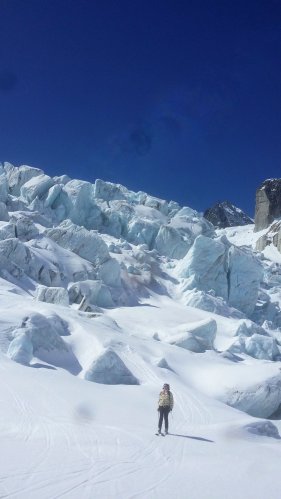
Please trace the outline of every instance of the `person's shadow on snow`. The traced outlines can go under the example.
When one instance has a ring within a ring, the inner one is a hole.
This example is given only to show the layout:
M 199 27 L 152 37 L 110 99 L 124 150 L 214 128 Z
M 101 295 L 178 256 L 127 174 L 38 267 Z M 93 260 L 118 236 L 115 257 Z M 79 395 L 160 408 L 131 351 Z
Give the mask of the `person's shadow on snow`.
M 188 435 L 179 434 L 169 433 L 169 436 L 181 437 L 186 438 L 202 441 L 207 442 L 214 443 L 214 441 L 201 437 L 192 436 Z

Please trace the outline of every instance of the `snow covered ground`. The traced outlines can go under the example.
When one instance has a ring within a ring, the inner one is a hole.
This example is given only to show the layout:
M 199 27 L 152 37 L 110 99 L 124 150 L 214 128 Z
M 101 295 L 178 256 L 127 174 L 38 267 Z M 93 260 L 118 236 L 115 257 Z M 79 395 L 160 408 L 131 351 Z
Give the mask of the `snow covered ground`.
M 131 193 L 122 187 L 97 181 L 95 186 L 63 177 L 51 179 L 35 168 L 6 165 L 0 178 L 2 220 L 0 224 L 0 444 L 1 448 L 0 497 L 20 499 L 81 499 L 253 499 L 280 499 L 279 460 L 281 456 L 281 426 L 280 415 L 281 393 L 281 279 L 280 254 L 268 246 L 262 254 L 255 251 L 255 242 L 261 234 L 253 233 L 253 225 L 215 231 L 196 211 L 140 193 Z M 165 437 L 156 436 L 158 395 L 165 381 L 170 384 L 175 403 L 170 419 L 170 434 Z
M 91 325 L 96 319 L 81 319 L 63 309 L 60 316 L 69 318 L 76 344 L 75 353 L 93 350 L 97 336 L 101 335 L 106 343 L 127 344 L 122 356 L 141 382 L 140 386 L 106 385 L 86 381 L 54 365 L 34 358 L 30 367 L 17 364 L 1 354 L 1 410 L 0 423 L 1 453 L 1 497 L 30 498 L 120 498 L 169 498 L 232 498 L 245 497 L 250 498 L 279 497 L 279 461 L 281 450 L 279 437 L 270 426 L 270 422 L 251 417 L 203 394 L 194 387 L 203 383 L 206 391 L 219 383 L 218 377 L 229 371 L 230 367 L 225 359 L 223 365 L 214 358 L 196 360 L 196 354 L 184 352 L 178 347 L 161 347 L 159 341 L 139 339 L 140 330 L 134 331 L 133 322 L 126 310 L 118 315 L 124 328 L 108 333 L 108 323 Z M 170 435 L 164 438 L 153 435 L 157 427 L 157 405 L 158 393 L 164 381 L 170 382 L 175 400 L 175 407 L 170 420 Z M 142 313 L 143 334 L 150 323 L 150 307 L 138 307 L 144 309 Z M 164 354 L 171 370 L 157 367 L 157 362 Z M 163 317 L 163 331 L 169 315 L 165 305 L 162 309 Z M 13 305 L 19 314 L 22 310 L 20 300 L 16 296 Z M 257 422 L 262 426 L 253 433 L 247 426 Z M 281 430 L 280 421 L 274 421 L 274 425 Z M 160 318 L 157 327 L 161 333 Z M 131 325 L 129 333 L 125 324 Z
M 70 343 L 75 344 L 74 354 L 84 356 L 84 363 L 96 346 L 97 337 L 107 344 L 126 344 L 126 349 L 122 349 L 122 358 L 141 381 L 141 385 L 105 385 L 86 381 L 62 368 L 35 358 L 30 367 L 21 365 L 1 354 L 1 404 L 0 427 L 1 449 L 1 497 L 26 498 L 151 498 L 250 498 L 279 498 L 279 461 L 281 452 L 280 439 L 274 428 L 281 430 L 280 421 L 274 421 L 275 428 L 270 426 L 270 422 L 251 417 L 202 393 L 197 386 L 208 392 L 219 384 L 221 376 L 231 376 L 232 363 L 224 359 L 217 360 L 212 355 L 207 359 L 173 346 L 164 346 L 158 341 L 144 338 L 150 321 L 152 306 L 138 307 L 135 320 L 138 324 L 136 331 L 128 310 L 118 311 L 120 330 L 111 330 L 108 323 L 100 323 L 98 319 L 80 318 L 61 307 L 61 317 L 68 320 L 73 332 L 68 338 L 74 337 Z M 157 407 L 158 393 L 164 381 L 169 381 L 175 400 L 175 407 L 170 419 L 170 435 L 164 438 L 153 435 L 157 427 Z M 169 316 L 165 301 L 162 310 L 162 330 L 160 316 L 157 322 L 158 332 L 165 331 Z M 9 322 L 12 308 L 19 314 L 24 311 L 22 300 L 16 297 L 11 308 L 7 310 Z M 164 356 L 171 370 L 160 368 L 156 365 Z M 247 376 L 247 365 L 244 371 L 236 368 L 236 376 Z M 272 363 L 264 368 L 267 375 L 273 367 Z M 261 424 L 251 431 L 246 425 Z M 256 375 L 262 375 L 256 365 Z M 175 312 L 172 308 L 171 323 Z

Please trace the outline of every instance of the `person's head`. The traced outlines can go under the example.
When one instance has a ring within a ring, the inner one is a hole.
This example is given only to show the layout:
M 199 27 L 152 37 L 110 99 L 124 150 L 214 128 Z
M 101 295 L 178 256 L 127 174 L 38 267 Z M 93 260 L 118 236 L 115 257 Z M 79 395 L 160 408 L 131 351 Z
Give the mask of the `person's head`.
M 170 389 L 170 388 L 169 384 L 165 383 L 163 386 L 163 390 L 165 391 L 169 391 Z

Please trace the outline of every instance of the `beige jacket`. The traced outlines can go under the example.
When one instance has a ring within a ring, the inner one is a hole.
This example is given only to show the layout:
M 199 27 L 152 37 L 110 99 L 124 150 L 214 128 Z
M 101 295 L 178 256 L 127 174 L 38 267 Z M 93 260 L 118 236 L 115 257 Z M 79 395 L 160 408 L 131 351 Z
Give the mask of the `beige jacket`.
M 172 393 L 169 390 L 169 392 L 162 390 L 159 395 L 159 399 L 158 406 L 161 407 L 169 407 L 171 411 L 173 408 L 174 402 Z

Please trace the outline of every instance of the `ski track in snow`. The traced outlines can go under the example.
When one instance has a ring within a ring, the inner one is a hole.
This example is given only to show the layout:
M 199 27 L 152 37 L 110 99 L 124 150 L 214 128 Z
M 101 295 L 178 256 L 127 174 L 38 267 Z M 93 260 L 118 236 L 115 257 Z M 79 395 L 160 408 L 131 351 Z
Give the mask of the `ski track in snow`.
M 39 393 L 45 403 L 37 410 L 33 400 L 28 398 L 17 386 L 17 380 L 1 376 L 2 382 L 1 389 L 9 408 L 13 423 L 9 446 L 15 462 L 10 459 L 4 460 L 0 468 L 0 497 L 4 499 L 103 499 L 167 499 L 172 497 L 176 499 L 199 499 L 204 498 L 203 483 L 199 477 L 211 467 L 211 473 L 224 463 L 226 448 L 234 442 L 228 440 L 221 446 L 222 432 L 217 443 L 216 422 L 214 415 L 203 402 L 192 390 L 175 383 L 173 390 L 175 401 L 175 408 L 169 419 L 171 434 L 161 438 L 154 435 L 157 419 L 155 407 L 155 425 L 149 430 L 147 426 L 135 428 L 128 420 L 115 425 L 86 417 L 76 421 L 67 411 L 57 413 L 48 409 L 49 401 L 52 401 L 52 407 L 59 407 L 59 403 L 68 401 L 67 394 L 56 393 L 51 384 L 43 383 L 41 378 L 35 376 L 32 385 L 33 393 Z M 128 350 L 128 359 L 135 368 L 138 375 L 159 387 L 161 380 L 145 362 L 139 362 L 138 354 Z M 215 484 L 211 482 L 208 499 L 237 499 L 241 497 L 241 490 L 221 493 L 217 496 Z M 237 468 L 242 451 L 236 449 L 235 442 L 231 452 L 231 459 Z M 253 494 L 247 494 L 247 499 L 263 499 L 264 489 L 259 493 L 257 484 L 253 490 Z M 274 447 L 276 461 L 280 454 L 279 448 Z M 249 470 L 255 471 L 255 464 L 249 462 Z M 278 499 L 278 493 L 269 495 L 270 499 Z M 5 375 L 5 367 L 0 366 L 1 372 Z M 24 453 L 25 459 L 16 456 Z M 67 375 L 71 384 L 72 375 Z M 194 472 L 197 479 L 192 479 Z
M 142 418 L 145 426 L 135 428 L 129 414 L 132 401 L 129 401 L 127 419 L 116 425 L 86 415 L 76 421 L 75 414 L 68 412 L 69 401 L 75 398 L 72 388 L 73 376 L 67 373 L 66 377 L 68 394 L 64 389 L 58 392 L 52 387 L 56 377 L 49 381 L 48 376 L 54 371 L 46 371 L 42 377 L 39 370 L 24 367 L 29 376 L 22 385 L 16 377 L 8 377 L 8 367 L 0 364 L 1 376 L 1 400 L 5 401 L 12 423 L 9 427 L 4 418 L 8 430 L 8 437 L 1 431 L 2 420 L 0 415 L 0 436 L 4 438 L 9 456 L 0 466 L 0 497 L 4 499 L 145 499 L 204 499 L 202 475 L 213 472 L 224 464 L 225 452 L 229 445 L 229 439 L 222 446 L 223 432 L 218 436 L 216 432 L 216 414 L 202 397 L 171 373 L 172 390 L 175 398 L 175 408 L 169 418 L 171 435 L 159 438 L 154 435 L 157 423 L 156 400 L 153 408 L 154 414 L 149 431 L 145 412 Z M 163 382 L 163 373 L 147 362 L 129 345 L 119 354 L 141 382 L 158 390 Z M 217 495 L 215 485 L 212 481 L 208 499 L 241 499 L 241 490 L 224 491 Z M 247 499 L 264 499 L 264 486 L 259 489 L 258 478 L 252 494 L 247 494 Z M 237 467 L 243 462 L 242 453 L 233 443 L 231 458 Z M 96 385 L 78 379 L 81 387 L 92 388 Z M 251 473 L 255 473 L 256 462 L 252 463 L 251 458 L 248 466 Z M 272 492 L 269 499 L 279 499 L 278 493 Z M 31 379 L 32 383 L 32 397 L 27 389 Z M 280 452 L 278 448 L 274 448 L 277 463 Z M 36 394 L 40 394 L 38 410 L 36 403 Z M 241 464 L 238 473 L 244 470 Z M 141 387 L 130 388 L 137 391 Z M 268 447 L 271 455 L 273 447 Z
M 172 491 L 174 482 L 183 465 L 185 450 L 187 443 L 185 438 L 173 439 L 169 436 L 157 441 L 151 428 L 151 435 L 146 433 L 145 437 L 136 435 L 132 429 L 127 431 L 117 427 L 104 427 L 95 423 L 85 422 L 77 427 L 70 419 L 57 417 L 54 421 L 48 416 L 37 414 L 16 389 L 5 382 L 5 388 L 9 394 L 12 409 L 17 415 L 18 426 L 14 429 L 13 440 L 24 446 L 26 459 L 17 464 L 17 468 L 5 469 L 5 464 L 1 467 L 0 476 L 2 492 L 1 498 L 52 499 L 81 497 L 86 498 L 100 497 L 129 499 L 136 498 L 159 498 L 164 496 L 157 492 L 159 488 L 166 487 Z M 186 400 L 179 393 L 175 393 L 177 404 L 177 423 L 170 416 L 170 425 L 175 433 L 181 433 L 188 423 L 190 430 L 193 423 L 208 424 L 208 414 L 198 400 L 191 396 Z M 159 383 L 158 379 L 150 370 L 143 368 L 143 374 L 149 376 Z M 125 487 L 129 480 L 132 491 L 127 495 Z M 45 398 L 51 397 L 55 394 L 48 393 L 45 388 Z M 39 390 L 37 379 L 34 383 L 34 390 Z M 128 448 L 124 460 L 124 447 Z M 132 493 L 134 482 L 137 489 Z

